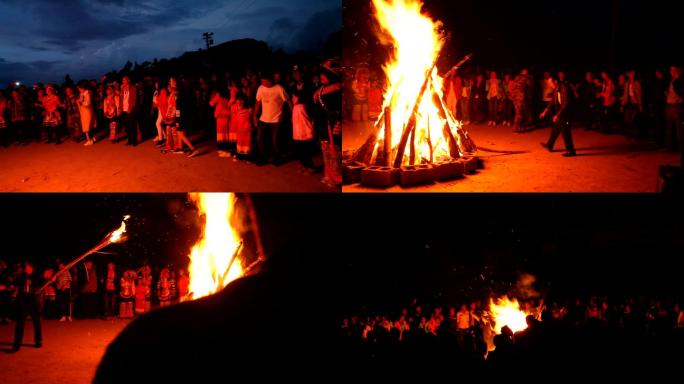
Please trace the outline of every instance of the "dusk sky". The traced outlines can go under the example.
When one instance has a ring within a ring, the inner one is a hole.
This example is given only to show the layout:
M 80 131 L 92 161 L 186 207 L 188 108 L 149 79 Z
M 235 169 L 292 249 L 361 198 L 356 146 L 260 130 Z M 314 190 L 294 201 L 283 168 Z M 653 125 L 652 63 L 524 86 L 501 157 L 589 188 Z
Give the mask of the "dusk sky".
M 67 72 L 75 79 L 97 77 L 111 70 L 120 69 L 128 60 L 142 62 L 156 58 L 169 58 L 203 47 L 202 33 L 209 31 L 214 32 L 215 44 L 241 38 L 253 38 L 266 41 L 273 47 L 293 51 L 301 49 L 315 49 L 322 36 L 327 36 L 341 27 L 341 0 L 143 0 L 139 1 L 127 0 L 0 0 L 0 83 L 3 88 L 10 81 L 20 80 L 26 83 L 61 81 Z

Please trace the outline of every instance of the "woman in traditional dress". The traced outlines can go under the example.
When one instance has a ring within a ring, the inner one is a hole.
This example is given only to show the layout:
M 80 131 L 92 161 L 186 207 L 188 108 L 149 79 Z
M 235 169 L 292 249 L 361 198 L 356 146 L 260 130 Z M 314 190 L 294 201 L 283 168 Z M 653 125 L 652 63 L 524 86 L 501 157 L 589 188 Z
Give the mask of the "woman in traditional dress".
M 9 132 L 5 117 L 6 112 L 7 108 L 7 101 L 4 92 L 0 90 L 0 142 L 4 148 L 5 147 L 9 146 Z
M 66 121 L 67 129 L 72 138 L 75 142 L 79 142 L 82 136 L 81 123 L 78 101 L 79 98 L 71 87 L 65 87 L 65 99 L 64 103 L 66 112 Z
M 342 182 L 341 161 L 341 108 L 342 110 L 340 75 L 341 70 L 339 65 L 336 61 L 331 59 L 323 63 L 320 74 L 321 86 L 314 94 L 315 112 L 315 126 L 318 137 L 321 139 L 321 146 L 324 158 L 325 177 L 321 181 L 331 187 L 336 188 L 340 186 Z
M 80 83 L 78 86 L 79 94 L 80 94 L 78 102 L 81 121 L 81 127 L 86 137 L 86 141 L 85 146 L 92 146 L 94 143 L 94 139 L 91 135 L 90 131 L 94 124 L 95 113 L 94 110 L 92 93 L 84 83 Z
M 43 128 L 47 131 L 48 139 L 48 143 L 56 142 L 56 144 L 60 144 L 59 133 L 58 129 L 61 126 L 62 120 L 59 108 L 64 107 L 56 93 L 54 86 L 48 85 L 46 89 L 46 95 L 40 100 L 44 111 L 43 122 Z
M 110 141 L 114 144 L 118 137 L 118 120 L 120 113 L 120 100 L 116 94 L 114 89 L 111 85 L 106 88 L 106 95 L 103 101 L 103 110 L 104 116 L 107 121 L 110 130 L 109 137 Z
M 171 279 L 170 272 L 168 268 L 161 269 L 159 281 L 157 283 L 157 294 L 160 306 L 163 307 L 170 306 L 172 297 L 171 290 Z
M 185 133 L 187 129 L 186 125 L 187 117 L 187 101 L 182 98 L 177 86 L 177 82 L 175 78 L 169 79 L 169 97 L 164 121 L 167 128 L 167 140 L 170 141 L 170 137 L 174 137 L 173 154 L 183 154 L 183 144 L 185 144 L 190 148 L 189 158 L 196 157 L 199 153 L 188 138 Z
M 227 94 L 227 91 L 221 89 L 214 92 L 210 101 L 210 106 L 214 108 L 214 115 L 216 122 L 217 146 L 219 157 L 230 157 L 230 142 L 229 138 L 230 132 L 229 127 L 231 111 L 230 110 L 230 101 Z
M 135 295 L 135 272 L 131 270 L 127 270 L 123 275 L 120 280 L 120 317 L 126 319 L 133 318 L 134 315 L 133 310 L 133 306 Z
M 26 98 L 22 96 L 18 88 L 11 91 L 11 97 L 8 104 L 9 110 L 9 118 L 11 125 L 11 127 L 16 133 L 18 141 L 23 143 L 29 140 L 30 123 L 29 118 L 29 106 Z
M 157 110 L 157 117 L 155 125 L 157 129 L 157 135 L 153 141 L 158 145 L 162 145 L 165 139 L 164 128 L 164 115 L 168 105 L 168 92 L 165 87 L 161 85 L 162 83 L 158 80 L 155 84 L 156 89 L 153 98 L 153 103 Z
M 248 159 L 252 151 L 252 135 L 254 130 L 253 119 L 253 109 L 247 105 L 247 100 L 245 95 L 238 95 L 236 98 L 234 114 L 234 119 L 235 123 L 237 158 L 245 160 Z

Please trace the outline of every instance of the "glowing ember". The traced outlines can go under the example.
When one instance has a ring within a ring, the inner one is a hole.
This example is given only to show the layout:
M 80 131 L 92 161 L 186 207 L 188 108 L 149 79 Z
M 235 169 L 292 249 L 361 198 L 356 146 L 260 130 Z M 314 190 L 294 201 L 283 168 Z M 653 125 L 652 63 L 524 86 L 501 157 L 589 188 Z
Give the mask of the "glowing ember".
M 385 147 L 385 130 L 379 132 L 370 160 L 371 164 L 378 163 L 380 157 L 386 165 L 403 166 L 438 162 L 461 157 L 464 153 L 475 151 L 474 145 L 443 100 L 444 79 L 439 75 L 435 64 L 445 43 L 444 36 L 440 33 L 441 23 L 434 21 L 428 16 L 421 13 L 422 3 L 418 0 L 373 0 L 377 20 L 383 32 L 392 39 L 393 56 L 384 67 L 389 86 L 384 96 L 384 110 L 390 114 L 389 118 L 382 116 L 375 126 L 380 126 L 389 121 L 391 137 L 391 146 Z
M 126 222 L 130 217 L 129 215 L 125 215 L 123 219 L 120 228 L 113 232 L 112 233 L 109 240 L 112 243 L 116 243 L 122 240 L 123 236 L 126 232 Z
M 220 291 L 231 282 L 244 274 L 239 255 L 242 245 L 241 241 L 237 233 L 231 225 L 230 220 L 234 213 L 235 201 L 235 195 L 226 193 L 202 193 L 190 195 L 191 199 L 196 203 L 204 220 L 201 238 L 192 249 L 190 256 L 189 277 L 190 277 L 189 290 L 194 300 Z
M 515 333 L 527 329 L 528 327 L 526 320 L 528 314 L 521 310 L 518 301 L 515 299 L 509 299 L 506 295 L 504 297 L 495 301 L 491 298 L 490 303 L 490 311 L 494 324 L 496 333 L 501 334 L 503 326 L 507 326 Z

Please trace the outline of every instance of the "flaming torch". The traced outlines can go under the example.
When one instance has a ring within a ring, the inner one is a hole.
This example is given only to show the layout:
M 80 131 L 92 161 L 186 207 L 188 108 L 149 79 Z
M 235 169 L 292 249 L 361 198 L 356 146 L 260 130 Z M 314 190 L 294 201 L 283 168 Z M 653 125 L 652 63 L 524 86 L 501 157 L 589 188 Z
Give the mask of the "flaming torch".
M 37 294 L 43 291 L 61 275 L 86 258 L 94 253 L 98 253 L 109 245 L 122 242 L 126 240 L 126 221 L 131 217 L 127 214 L 123 219 L 119 228 L 107 234 L 103 240 L 97 245 L 85 253 L 68 264 L 62 269 L 53 275 L 51 279 L 46 282 L 36 293 Z
M 231 282 L 243 276 L 246 272 L 241 255 L 243 244 L 238 233 L 231 224 L 230 219 L 234 215 L 236 199 L 235 194 L 225 193 L 199 193 L 190 195 L 190 199 L 196 204 L 204 221 L 201 238 L 192 249 L 190 255 L 190 274 L 189 295 L 191 299 L 198 299 L 219 292 Z
M 398 184 L 409 186 L 454 178 L 477 169 L 478 160 L 475 154 L 477 147 L 449 109 L 444 98 L 444 78 L 440 76 L 436 65 L 447 39 L 441 31 L 442 24 L 423 13 L 421 0 L 372 0 L 378 25 L 383 33 L 382 40 L 390 39 L 393 50 L 392 58 L 384 67 L 389 86 L 385 92 L 383 113 L 378 119 L 365 143 L 355 151 L 346 168 L 348 179 L 354 182 L 359 180 L 363 186 L 388 188 Z M 446 75 L 450 75 L 470 59 L 469 55 Z

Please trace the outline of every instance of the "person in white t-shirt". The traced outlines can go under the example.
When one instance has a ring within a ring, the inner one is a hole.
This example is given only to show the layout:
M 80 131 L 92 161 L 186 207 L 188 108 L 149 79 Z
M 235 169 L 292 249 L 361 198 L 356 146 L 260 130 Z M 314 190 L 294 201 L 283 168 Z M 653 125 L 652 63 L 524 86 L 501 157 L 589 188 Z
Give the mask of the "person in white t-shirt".
M 257 144 L 258 152 L 256 158 L 256 164 L 263 164 L 270 162 L 277 165 L 282 163 L 282 157 L 281 139 L 283 127 L 283 108 L 286 103 L 292 111 L 293 105 L 286 91 L 281 85 L 275 84 L 270 74 L 263 74 L 261 81 L 262 85 L 258 88 L 256 96 L 256 103 L 254 113 L 255 124 L 257 127 Z

